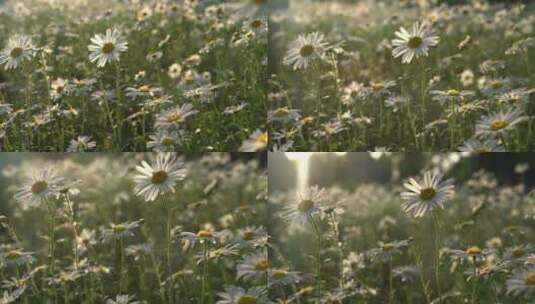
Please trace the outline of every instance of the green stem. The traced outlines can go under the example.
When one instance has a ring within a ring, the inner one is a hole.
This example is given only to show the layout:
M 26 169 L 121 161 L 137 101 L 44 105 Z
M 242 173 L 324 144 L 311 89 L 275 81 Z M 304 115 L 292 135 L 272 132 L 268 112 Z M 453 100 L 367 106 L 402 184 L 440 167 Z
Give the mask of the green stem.
M 440 228 L 439 217 L 436 213 L 433 218 L 435 237 L 435 243 L 434 241 L 435 247 L 435 278 L 437 289 L 439 300 L 438 304 L 442 303 L 442 295 L 441 290 L 440 275 L 439 271 L 440 263 Z
M 311 215 L 310 217 L 310 221 L 312 225 L 317 238 L 317 242 L 316 263 L 316 274 L 315 278 L 316 282 L 316 289 L 317 299 L 320 299 L 322 295 L 321 290 L 321 245 L 322 247 L 321 240 L 321 234 L 318 225 L 315 220 Z
M 393 292 L 393 281 L 392 264 L 392 256 L 390 256 L 389 261 L 389 302 L 387 302 L 391 304 L 394 303 L 393 300 L 394 293 Z
M 207 266 L 208 262 L 207 257 L 207 251 L 208 247 L 206 241 L 203 241 L 203 266 L 202 273 L 201 292 L 201 298 L 200 303 L 203 304 L 205 303 L 206 286 L 207 270 Z

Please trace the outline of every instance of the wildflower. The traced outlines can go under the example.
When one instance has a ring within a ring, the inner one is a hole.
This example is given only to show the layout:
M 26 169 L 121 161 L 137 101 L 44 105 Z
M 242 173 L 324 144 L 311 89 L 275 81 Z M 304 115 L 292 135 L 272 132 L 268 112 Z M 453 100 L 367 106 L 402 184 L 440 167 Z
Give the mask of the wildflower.
M 382 96 L 383 95 L 387 95 L 391 94 L 390 89 L 396 86 L 396 82 L 391 80 L 386 81 L 370 82 L 369 86 L 365 89 L 364 93 L 366 96 L 370 95 L 376 98 L 378 98 Z
M 482 91 L 485 95 L 489 96 L 493 96 L 502 94 L 506 92 L 510 89 L 511 85 L 511 83 L 510 79 L 506 78 L 502 78 L 490 79 L 483 78 L 481 83 L 480 86 L 482 86 Z
M 493 252 L 492 250 L 486 248 L 482 249 L 477 246 L 473 246 L 464 250 L 450 249 L 447 252 L 452 259 L 456 259 L 462 262 L 480 262 L 484 260 L 487 256 Z
M 405 212 L 409 213 L 416 218 L 420 218 L 424 216 L 426 212 L 431 211 L 437 207 L 444 208 L 443 204 L 453 196 L 454 192 L 453 180 L 449 179 L 444 181 L 442 179 L 442 174 L 436 171 L 428 171 L 424 173 L 423 181 L 418 182 L 411 177 L 408 182 L 404 183 L 404 186 L 408 191 L 401 193 L 401 197 L 405 201 L 402 207 Z
M 397 254 L 401 254 L 408 246 L 411 239 L 407 240 L 395 241 L 384 243 L 379 241 L 379 247 L 369 250 L 369 256 L 375 259 L 378 259 L 384 261 L 388 261 L 393 255 Z
M 292 43 L 283 60 L 284 64 L 293 68 L 293 70 L 300 70 L 306 68 L 316 60 L 323 58 L 329 45 L 325 40 L 325 36 L 317 32 L 314 32 L 306 35 L 299 35 L 297 39 Z
M 116 300 L 111 299 L 107 299 L 106 302 L 106 304 L 139 304 L 142 302 L 137 301 L 133 301 L 135 297 L 134 296 L 126 295 L 117 295 L 115 299 Z
M 527 116 L 525 116 L 523 111 L 519 109 L 510 108 L 507 110 L 502 110 L 498 112 L 492 113 L 488 115 L 481 118 L 476 124 L 476 128 L 475 135 L 479 137 L 480 136 L 500 136 L 512 130 L 519 124 L 529 119 Z
M 460 76 L 460 80 L 461 84 L 465 87 L 471 86 L 474 82 L 474 74 L 472 70 L 467 69 L 462 72 Z
M 125 39 L 117 29 L 108 29 L 105 34 L 106 35 L 96 34 L 91 40 L 92 44 L 89 45 L 88 49 L 90 53 L 89 58 L 91 62 L 97 62 L 97 67 L 104 67 L 108 62 L 119 61 L 119 57 L 120 53 L 125 52 L 128 48 L 128 44 Z
M 249 227 L 245 227 L 245 228 L 237 230 L 237 242 L 240 243 L 249 245 L 250 244 L 254 244 L 260 239 L 268 235 L 264 227 Z
M 88 249 L 93 246 L 97 244 L 96 234 L 94 230 L 89 230 L 85 228 L 81 231 L 81 232 L 76 238 L 76 243 L 77 251 L 81 254 L 83 254 Z
M 152 245 L 148 243 L 145 243 L 141 244 L 131 245 L 125 248 L 125 252 L 126 256 L 132 256 L 136 262 L 137 261 L 141 258 L 141 257 L 150 255 L 152 251 Z
M 14 197 L 16 200 L 25 204 L 29 207 L 34 207 L 40 205 L 48 199 L 58 194 L 60 184 L 63 180 L 62 178 L 57 176 L 57 172 L 51 168 L 47 168 L 40 171 L 33 173 L 31 177 L 27 179 L 24 185 L 15 193 Z
M 134 99 L 139 97 L 142 98 L 148 98 L 157 95 L 161 92 L 161 88 L 152 87 L 147 85 L 142 85 L 138 87 L 127 87 L 125 90 L 125 95 L 130 98 Z
M 504 93 L 500 95 L 497 97 L 498 101 L 502 102 L 502 103 L 523 108 L 524 107 L 528 104 L 530 95 L 531 94 L 535 91 L 535 89 L 518 88 Z
M 117 240 L 126 237 L 134 235 L 133 230 L 140 227 L 140 225 L 144 220 L 136 220 L 138 221 L 128 222 L 117 224 L 111 223 L 109 228 L 103 229 L 101 230 L 103 242 L 107 242 L 111 240 Z
M 268 257 L 266 252 L 260 252 L 246 255 L 242 261 L 238 263 L 237 268 L 237 279 L 243 278 L 245 280 L 255 280 L 264 278 L 269 268 L 269 264 Z
M 295 121 L 300 119 L 301 117 L 300 110 L 290 109 L 287 107 L 282 107 L 274 110 L 268 111 L 268 122 L 280 122 L 285 123 Z
M 187 244 L 193 246 L 195 246 L 197 242 L 201 244 L 206 243 L 211 244 L 209 243 L 215 244 L 222 235 L 222 232 L 213 231 L 212 229 L 202 229 L 197 232 L 198 233 L 186 232 L 182 232 L 181 234 L 181 238 L 189 243 Z
M 318 214 L 322 211 L 320 204 L 325 198 L 325 189 L 319 187 L 316 185 L 306 189 L 303 193 L 297 193 L 297 198 L 293 202 L 283 208 L 282 216 L 285 220 L 298 223 L 299 224 L 303 224 L 308 221 L 314 216 Z
M 528 299 L 535 294 L 535 267 L 528 267 L 526 270 L 520 271 L 515 274 L 506 282 L 507 286 L 507 294 L 512 294 L 510 295 L 517 296 L 524 295 L 524 297 Z
M 7 267 L 12 265 L 19 266 L 29 264 L 33 262 L 35 260 L 32 253 L 28 252 L 24 252 L 20 250 L 16 249 L 15 249 L 4 252 L 0 252 L 0 268 Z
M 67 150 L 67 152 L 84 152 L 92 150 L 96 148 L 96 142 L 92 141 L 90 136 L 78 136 L 78 138 L 76 139 L 72 139 L 69 146 Z
M 226 245 L 213 248 L 212 248 L 208 251 L 206 259 L 209 260 L 217 261 L 223 258 L 227 257 L 238 256 L 239 254 L 239 245 L 237 244 L 226 244 Z M 200 264 L 206 261 L 203 253 L 199 253 L 197 256 L 197 264 Z
M 168 67 L 168 76 L 173 80 L 178 78 L 182 72 L 182 67 L 179 63 L 175 63 Z
M 248 139 L 243 142 L 239 150 L 242 152 L 255 152 L 260 151 L 266 149 L 268 142 L 268 133 L 260 130 L 258 130 L 251 134 L 251 135 Z
M 61 97 L 69 94 L 73 88 L 73 86 L 66 80 L 62 78 L 58 78 L 52 82 L 51 85 L 51 90 L 50 95 L 53 100 L 57 100 L 61 98 Z
M 415 58 L 417 58 L 423 55 L 428 56 L 429 47 L 438 45 L 439 41 L 439 37 L 434 35 L 426 25 L 417 22 L 413 24 L 412 31 L 408 32 L 405 28 L 401 27 L 395 34 L 397 38 L 392 40 L 393 52 L 393 56 L 396 58 L 402 56 L 402 63 L 410 63 Z
M 15 69 L 25 60 L 29 60 L 33 57 L 35 52 L 35 48 L 30 38 L 26 36 L 20 35 L 16 35 L 8 39 L 6 47 L 0 52 L 0 64 L 5 64 L 5 70 Z
M 181 123 L 185 122 L 187 118 L 199 112 L 196 110 L 194 110 L 194 107 L 192 103 L 188 103 L 169 109 L 162 112 L 157 115 L 156 119 L 155 128 L 164 127 L 162 128 L 177 127 Z
M 168 192 L 175 192 L 174 188 L 177 182 L 183 180 L 186 176 L 186 170 L 182 168 L 183 164 L 176 160 L 176 156 L 172 153 L 158 153 L 154 162 L 150 165 L 146 161 L 142 161 L 141 165 L 136 167 L 138 174 L 134 178 L 136 185 L 134 190 L 137 196 L 143 196 L 146 201 L 154 201 L 160 194 L 164 194 Z
M 176 131 L 159 130 L 154 134 L 149 136 L 149 140 L 147 143 L 147 148 L 157 152 L 172 152 L 177 150 L 177 146 L 181 141 L 183 134 Z
M 430 94 L 434 96 L 433 99 L 434 100 L 442 103 L 447 102 L 454 102 L 456 103 L 464 101 L 466 97 L 474 95 L 474 93 L 470 91 L 459 91 L 455 89 L 450 89 L 446 91 L 434 90 L 430 91 Z
M 402 96 L 390 96 L 392 97 L 388 97 L 385 101 L 385 106 L 392 109 L 394 113 L 402 109 L 409 101 L 408 99 Z
M 216 304 L 270 304 L 272 303 L 268 298 L 266 289 L 262 287 L 252 287 L 246 290 L 242 287 L 230 286 L 225 288 L 225 291 L 217 294 L 221 300 L 217 300 Z
M 482 140 L 475 138 L 471 138 L 466 141 L 458 149 L 458 151 L 463 152 L 485 153 L 492 152 L 506 152 L 506 149 L 504 147 L 500 146 L 497 140 L 489 138 Z
M 281 268 L 272 268 L 274 269 L 269 269 L 268 274 L 268 281 L 271 286 L 284 286 L 297 283 L 303 280 L 299 272 L 295 271 L 291 271 L 287 269 Z
M 365 92 L 365 86 L 359 82 L 353 81 L 343 89 L 342 102 L 345 104 L 351 104 L 355 102 L 360 98 L 362 97 Z

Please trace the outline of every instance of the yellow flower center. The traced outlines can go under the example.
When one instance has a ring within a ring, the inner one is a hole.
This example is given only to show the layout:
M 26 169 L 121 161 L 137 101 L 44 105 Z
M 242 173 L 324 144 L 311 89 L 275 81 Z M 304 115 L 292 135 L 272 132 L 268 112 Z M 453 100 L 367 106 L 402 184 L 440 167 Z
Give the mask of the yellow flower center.
M 430 200 L 435 197 L 436 194 L 436 190 L 432 188 L 425 188 L 420 191 L 420 198 L 423 200 Z
M 415 49 L 421 46 L 423 42 L 422 38 L 415 36 L 410 38 L 407 44 L 409 48 L 414 49 Z
M 451 89 L 447 91 L 447 95 L 450 96 L 459 96 L 460 94 L 460 92 L 459 91 L 454 89 Z
M 259 271 L 264 271 L 268 269 L 269 265 L 268 260 L 265 258 L 262 258 L 258 259 L 255 265 L 255 269 Z
M 10 55 L 13 58 L 17 58 L 22 55 L 23 51 L 24 50 L 20 47 L 16 47 L 11 50 Z
M 525 279 L 526 286 L 527 285 L 534 286 L 535 284 L 535 272 L 531 271 L 533 272 L 529 272 Z
M 288 274 L 288 271 L 284 270 L 274 270 L 272 274 L 272 276 L 276 279 L 281 279 L 285 278 Z
M 466 250 L 466 254 L 474 256 L 475 255 L 481 254 L 481 252 L 482 252 L 480 248 L 476 246 L 472 246 L 474 247 L 471 247 Z
M 115 47 L 113 43 L 105 43 L 102 47 L 102 53 L 107 54 L 108 54 L 112 53 L 115 48 Z
M 217 257 L 223 256 L 224 252 L 224 249 L 223 248 L 219 248 L 217 249 L 212 252 L 212 256 Z
M 127 229 L 125 225 L 121 224 L 117 224 L 119 225 L 113 225 L 112 227 L 114 232 L 118 232 L 117 233 L 125 231 Z
M 274 111 L 274 116 L 279 117 L 284 117 L 289 114 L 289 110 L 286 108 L 280 108 Z
M 522 248 L 518 247 L 516 248 L 514 248 L 512 252 L 512 256 L 516 258 L 522 257 L 525 253 L 525 252 Z
M 313 54 L 315 50 L 314 46 L 312 45 L 305 45 L 301 47 L 300 51 L 300 55 L 303 57 L 307 57 Z
M 161 141 L 163 145 L 168 146 L 170 146 L 174 144 L 174 142 L 175 142 L 173 137 L 168 136 L 164 136 Z
M 384 84 L 382 83 L 372 83 L 371 85 L 373 90 L 375 91 L 379 91 L 383 89 L 384 88 Z
M 258 19 L 257 19 L 253 21 L 252 21 L 250 25 L 253 28 L 260 28 L 263 24 L 262 20 Z
M 238 304 L 256 304 L 257 302 L 257 300 L 255 296 L 251 295 L 242 295 L 239 299 L 237 303 Z
M 160 171 L 153 172 L 152 177 L 151 179 L 154 184 L 160 184 L 166 181 L 168 176 L 168 175 L 164 170 Z
M 47 182 L 43 181 L 38 181 L 34 183 L 31 188 L 31 192 L 34 194 L 39 194 L 46 190 L 48 186 Z
M 297 207 L 298 211 L 302 212 L 303 213 L 307 212 L 314 206 L 314 202 L 311 200 L 302 200 L 298 205 Z
M 256 142 L 260 143 L 267 144 L 268 140 L 268 137 L 267 132 L 263 132 L 256 138 Z
M 383 252 L 384 251 L 389 251 L 395 248 L 395 245 L 392 243 L 386 243 L 382 245 Z
M 200 230 L 197 234 L 198 237 L 203 238 L 208 238 L 213 236 L 212 232 L 207 230 Z
M 503 119 L 500 118 L 493 121 L 490 126 L 491 130 L 497 131 L 498 130 L 505 128 L 507 126 L 507 122 Z
M 140 89 L 137 89 L 141 92 L 146 93 L 150 92 L 150 87 L 146 85 L 144 85 L 138 88 Z
M 498 89 L 502 87 L 503 86 L 503 82 L 499 80 L 493 80 L 495 81 L 491 81 L 490 86 L 494 89 Z
M 12 250 L 14 251 L 10 251 L 5 254 L 6 258 L 10 260 L 14 260 L 22 256 L 22 254 L 21 252 L 17 250 Z
M 180 113 L 175 112 L 173 113 L 172 113 L 168 115 L 167 114 L 166 120 L 171 123 L 174 122 L 175 122 L 181 119 L 181 117 L 182 117 Z
M 257 234 L 253 231 L 247 231 L 243 233 L 243 239 L 248 241 L 253 239 L 256 235 Z

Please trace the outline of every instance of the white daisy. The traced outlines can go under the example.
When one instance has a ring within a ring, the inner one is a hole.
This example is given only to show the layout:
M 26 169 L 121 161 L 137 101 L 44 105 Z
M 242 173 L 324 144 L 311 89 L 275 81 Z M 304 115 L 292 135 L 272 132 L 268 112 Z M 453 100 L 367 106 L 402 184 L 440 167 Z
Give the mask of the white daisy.
M 24 185 L 15 193 L 14 198 L 28 207 L 34 207 L 40 205 L 47 199 L 58 194 L 60 187 L 60 185 L 63 180 L 62 178 L 57 176 L 57 172 L 51 168 L 42 169 L 42 171 L 36 172 L 29 177 Z
M 529 269 L 520 272 L 515 275 L 507 281 L 507 293 L 516 296 L 525 295 L 526 299 L 532 297 L 535 293 L 535 267 L 530 267 Z
M 182 168 L 182 163 L 177 160 L 175 154 L 171 153 L 159 153 L 151 166 L 146 161 L 142 161 L 141 165 L 135 167 L 139 174 L 134 177 L 136 183 L 135 190 L 136 195 L 143 196 L 146 201 L 153 201 L 161 194 L 169 192 L 175 192 L 174 188 L 177 182 L 183 180 L 186 176 L 186 170 Z
M 35 52 L 35 48 L 30 38 L 26 36 L 20 35 L 15 35 L 9 39 L 6 46 L 0 53 L 0 64 L 5 64 L 5 70 L 16 69 L 21 62 L 25 60 L 30 60 L 34 56 Z
M 522 110 L 513 108 L 508 109 L 504 111 L 504 110 L 490 114 L 481 118 L 476 124 L 476 128 L 475 135 L 479 137 L 480 136 L 495 136 L 502 135 L 505 133 L 514 129 L 516 125 L 529 119 Z
M 268 133 L 260 130 L 257 130 L 246 140 L 243 142 L 240 148 L 240 152 L 255 152 L 260 151 L 266 149 L 268 142 Z
M 490 138 L 484 140 L 480 140 L 476 138 L 471 138 L 464 142 L 463 145 L 458 148 L 458 151 L 463 152 L 485 153 L 492 152 L 506 152 L 505 148 L 499 145 L 498 141 L 494 139 Z
M 437 207 L 444 208 L 443 204 L 454 196 L 454 189 L 453 180 L 449 179 L 442 182 L 442 175 L 437 171 L 428 171 L 424 173 L 423 179 L 420 183 L 411 177 L 408 182 L 404 183 L 404 186 L 408 191 L 401 193 L 401 197 L 405 201 L 402 207 L 404 211 L 416 218 L 420 218 L 424 216 L 426 212 L 431 211 Z
M 423 55 L 428 56 L 428 51 L 430 46 L 436 46 L 439 41 L 439 37 L 433 34 L 431 30 L 424 24 L 417 22 L 413 24 L 412 31 L 408 32 L 405 28 L 401 27 L 395 34 L 397 38 L 392 40 L 392 46 L 395 47 L 392 52 L 395 58 L 402 57 L 402 63 L 410 63 L 414 57 L 418 58 Z
M 67 152 L 84 152 L 92 150 L 97 147 L 96 146 L 96 142 L 92 141 L 91 137 L 89 136 L 78 136 L 78 138 L 74 139 L 71 140 Z
M 325 188 L 320 188 L 316 185 L 313 186 L 308 188 L 302 193 L 297 193 L 297 196 L 295 200 L 284 208 L 281 215 L 285 220 L 298 223 L 299 224 L 303 224 L 310 220 L 312 217 L 321 212 L 321 208 L 320 203 L 324 202 L 325 196 Z
M 157 115 L 156 120 L 155 127 L 157 128 L 164 127 L 162 128 L 176 127 L 181 123 L 185 122 L 186 118 L 195 114 L 199 112 L 193 108 L 193 104 L 187 103 L 182 105 L 166 110 Z
M 289 66 L 296 70 L 307 68 L 315 60 L 323 58 L 328 47 L 328 44 L 325 40 L 325 36 L 317 32 L 315 32 L 305 35 L 299 35 L 297 39 L 292 43 L 283 60 L 284 64 Z
M 216 304 L 268 304 L 273 303 L 268 298 L 266 289 L 262 287 L 252 287 L 247 290 L 241 287 L 233 286 L 225 287 L 225 291 L 217 294 L 221 300 L 217 300 Z
M 147 143 L 147 148 L 153 151 L 158 152 L 170 152 L 177 151 L 177 146 L 181 141 L 183 134 L 175 131 L 158 130 L 155 134 L 149 136 L 149 140 Z
M 97 67 L 103 67 L 109 62 L 115 61 L 119 61 L 119 56 L 121 52 L 125 52 L 128 48 L 128 44 L 124 36 L 116 29 L 108 29 L 105 34 L 106 35 L 96 34 L 91 40 L 92 44 L 88 48 L 89 52 L 90 50 L 89 58 L 91 62 L 97 62 Z
M 246 255 L 243 259 L 237 266 L 237 279 L 242 278 L 247 281 L 252 281 L 264 278 L 269 268 L 269 263 L 268 256 L 266 252 L 258 252 L 252 254 Z

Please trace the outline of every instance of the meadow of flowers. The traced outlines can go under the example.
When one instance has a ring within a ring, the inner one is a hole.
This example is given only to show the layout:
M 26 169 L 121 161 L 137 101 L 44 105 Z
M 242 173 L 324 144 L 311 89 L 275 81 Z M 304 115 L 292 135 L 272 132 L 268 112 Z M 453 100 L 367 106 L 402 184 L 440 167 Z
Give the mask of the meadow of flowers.
M 266 116 L 267 10 L 264 1 L 130 0 L 6 0 L 0 4 L 0 151 L 188 151 L 260 151 L 267 145 Z
M 271 11 L 269 63 L 270 79 L 268 122 L 273 149 L 287 151 L 531 151 L 535 142 L 532 119 L 534 114 L 535 70 L 535 4 L 531 1 L 495 1 L 479 0 L 457 1 L 416 0 L 401 1 L 395 0 L 325 1 L 292 0 L 287 8 Z
M 104 303 L 108 304 L 161 303 L 229 304 L 268 303 L 266 272 L 268 268 L 266 219 L 267 179 L 265 173 L 265 154 L 236 154 L 212 153 L 197 157 L 186 157 L 170 153 L 148 154 L 113 154 L 95 153 L 82 155 L 62 154 L 3 154 L 0 158 L 2 164 L 0 218 L 0 303 Z
M 390 178 L 382 181 L 356 183 L 340 182 L 327 187 L 311 185 L 304 188 L 285 191 L 270 190 L 270 274 L 271 298 L 279 303 L 440 303 L 446 304 L 467 303 L 532 303 L 535 296 L 535 249 L 534 242 L 535 200 L 531 187 L 526 187 L 524 183 L 530 164 L 518 163 L 511 183 L 505 183 L 491 172 L 473 169 L 474 156 L 444 155 L 423 155 L 414 175 L 407 173 L 407 155 L 398 152 L 388 155 L 374 155 L 377 165 L 388 169 Z

